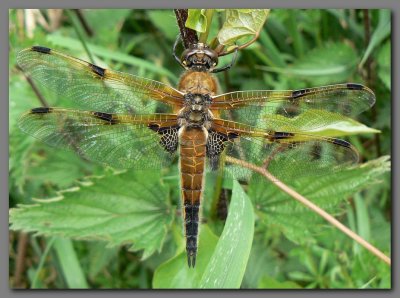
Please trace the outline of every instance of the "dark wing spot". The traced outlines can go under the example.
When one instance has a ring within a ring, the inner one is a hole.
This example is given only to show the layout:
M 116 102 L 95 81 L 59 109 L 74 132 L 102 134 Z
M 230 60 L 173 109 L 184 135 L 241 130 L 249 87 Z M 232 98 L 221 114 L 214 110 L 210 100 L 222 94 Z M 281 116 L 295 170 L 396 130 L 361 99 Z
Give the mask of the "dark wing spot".
M 93 64 L 90 64 L 90 66 L 93 72 L 102 77 L 104 77 L 105 73 L 105 69 Z
M 334 144 L 343 146 L 349 148 L 351 147 L 350 143 L 349 143 L 346 141 L 340 139 L 334 138 L 333 141 Z
M 109 122 L 109 124 L 115 124 L 119 122 L 115 119 L 113 119 L 113 115 L 108 113 L 98 112 L 93 112 L 93 114 L 96 118 Z
M 353 90 L 363 90 L 364 88 L 364 86 L 360 84 L 353 83 L 349 83 L 346 85 L 348 89 Z
M 38 107 L 40 108 L 35 108 L 31 109 L 31 113 L 34 114 L 38 114 L 49 113 L 51 112 L 51 108 L 45 107 Z
M 270 137 L 273 139 L 288 139 L 294 137 L 295 135 L 294 133 L 284 132 L 274 132 L 274 134 Z
M 292 92 L 292 96 L 293 98 L 297 98 L 300 97 L 309 92 L 309 89 L 298 89 L 300 90 L 295 90 Z
M 50 54 L 51 50 L 50 48 L 39 46 L 34 46 L 31 48 L 32 50 L 33 51 L 39 52 L 45 54 Z

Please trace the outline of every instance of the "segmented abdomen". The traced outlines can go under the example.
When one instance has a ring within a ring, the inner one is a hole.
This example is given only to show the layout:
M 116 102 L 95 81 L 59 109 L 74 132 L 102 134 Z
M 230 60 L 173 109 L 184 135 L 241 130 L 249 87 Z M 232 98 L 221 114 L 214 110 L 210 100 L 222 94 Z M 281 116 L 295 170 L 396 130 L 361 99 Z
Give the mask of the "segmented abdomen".
M 199 211 L 203 188 L 205 164 L 206 152 L 207 132 L 205 128 L 194 128 L 182 127 L 179 134 L 180 152 L 181 189 L 183 205 L 184 222 L 186 241 L 186 247 L 189 267 L 195 266 L 197 247 L 197 241 L 199 221 Z

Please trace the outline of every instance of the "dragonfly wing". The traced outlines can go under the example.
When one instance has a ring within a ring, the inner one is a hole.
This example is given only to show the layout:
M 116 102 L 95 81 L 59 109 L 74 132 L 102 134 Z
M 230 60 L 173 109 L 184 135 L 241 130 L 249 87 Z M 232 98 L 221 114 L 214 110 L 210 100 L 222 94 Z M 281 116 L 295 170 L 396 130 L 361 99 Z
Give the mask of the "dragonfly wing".
M 78 153 L 86 159 L 119 168 L 153 169 L 169 165 L 176 157 L 177 138 L 176 115 L 168 114 L 134 115 L 136 116 L 111 114 L 100 112 L 95 112 L 54 108 L 36 108 L 22 115 L 19 121 L 20 128 L 27 133 L 54 147 L 73 150 Z M 170 144 L 175 142 L 175 149 L 166 150 L 164 132 L 168 131 Z M 171 134 L 171 130 L 176 132 Z
M 154 113 L 157 104 L 163 106 L 165 110 L 169 111 L 171 106 L 179 106 L 183 104 L 181 92 L 169 86 L 156 81 L 102 68 L 85 61 L 70 56 L 54 50 L 43 47 L 36 46 L 20 51 L 17 56 L 17 62 L 24 72 L 56 94 L 58 94 L 74 102 L 74 106 L 84 109 L 100 111 L 110 113 L 122 113 L 127 114 L 150 113 Z
M 343 121 L 344 117 L 354 116 L 370 108 L 375 102 L 375 95 L 369 88 L 359 84 L 342 84 L 297 90 L 279 91 L 241 91 L 228 93 L 220 95 L 214 97 L 211 109 L 214 113 L 222 118 L 234 120 L 265 129 L 282 129 L 303 132 L 319 128 L 337 122 Z
M 214 122 L 213 129 L 226 135 L 229 140 L 225 144 L 226 148 L 225 154 L 242 161 L 242 165 L 237 165 L 229 166 L 229 172 L 235 177 L 239 179 L 248 179 L 253 173 L 243 165 L 248 163 L 265 168 L 280 180 L 287 181 L 295 180 L 302 176 L 316 175 L 320 176 L 342 170 L 358 162 L 359 157 L 355 148 L 349 143 L 343 140 L 293 132 L 264 131 L 242 124 L 218 119 Z

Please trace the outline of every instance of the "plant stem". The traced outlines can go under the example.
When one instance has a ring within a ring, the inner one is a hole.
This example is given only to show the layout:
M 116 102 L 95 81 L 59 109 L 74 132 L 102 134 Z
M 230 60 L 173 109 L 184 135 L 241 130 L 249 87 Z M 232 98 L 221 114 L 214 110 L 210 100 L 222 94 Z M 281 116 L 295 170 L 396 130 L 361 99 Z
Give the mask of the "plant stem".
M 206 31 L 200 34 L 199 38 L 199 42 L 207 44 L 207 41 L 210 30 L 211 25 L 214 12 L 214 9 L 206 9 L 205 14 L 207 21 Z
M 390 266 L 391 264 L 391 259 L 378 249 L 358 235 L 337 220 L 331 215 L 310 201 L 306 198 L 295 191 L 279 180 L 264 168 L 255 165 L 242 160 L 237 159 L 230 156 L 226 156 L 226 161 L 232 163 L 237 164 L 244 167 L 249 169 L 262 175 L 269 180 L 275 185 L 293 198 L 301 203 L 322 217 L 337 228 L 354 240 L 364 247 L 379 258 Z
M 91 63 L 93 64 L 95 63 L 92 55 L 90 51 L 89 50 L 82 32 L 81 32 L 79 24 L 77 20 L 74 15 L 73 15 L 69 9 L 67 9 L 66 12 L 68 16 L 72 23 L 73 27 L 87 54 Z

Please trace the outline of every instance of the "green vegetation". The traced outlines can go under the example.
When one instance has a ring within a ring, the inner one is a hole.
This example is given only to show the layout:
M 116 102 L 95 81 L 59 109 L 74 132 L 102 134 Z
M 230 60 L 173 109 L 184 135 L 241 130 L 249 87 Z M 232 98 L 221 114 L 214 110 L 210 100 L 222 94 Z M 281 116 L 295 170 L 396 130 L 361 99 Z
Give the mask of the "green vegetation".
M 172 57 L 172 46 L 179 31 L 173 10 L 84 10 L 83 15 L 95 35 L 88 37 L 73 12 L 65 13 L 51 31 L 40 21 L 26 27 L 23 22 L 24 10 L 10 10 L 9 147 L 10 241 L 10 286 L 28 288 L 282 288 L 357 288 L 375 288 L 386 289 L 391 287 L 391 273 L 388 265 L 263 178 L 254 176 L 247 185 L 211 172 L 206 178 L 200 234 L 198 260 L 194 270 L 187 267 L 179 195 L 179 175 L 176 163 L 159 171 L 120 171 L 88 162 L 72 152 L 54 149 L 21 132 L 17 125 L 18 118 L 24 111 L 42 105 L 15 64 L 16 52 L 32 45 L 47 46 L 90 62 L 88 51 L 96 64 L 170 84 L 175 86 L 183 70 Z M 351 229 L 389 256 L 391 245 L 390 155 L 391 141 L 391 65 L 390 10 L 369 10 L 367 17 L 363 10 L 270 10 L 264 26 L 239 29 L 225 26 L 222 37 L 228 42 L 245 43 L 254 37 L 249 32 L 261 30 L 257 41 L 239 52 L 238 60 L 231 70 L 217 75 L 223 91 L 293 89 L 346 82 L 363 83 L 376 93 L 376 105 L 358 117 L 357 121 L 343 118 L 343 125 L 331 125 L 322 130 L 324 136 L 338 136 L 351 142 L 359 151 L 362 163 L 354 167 L 322 176 L 315 175 L 309 167 L 306 174 L 288 164 L 287 184 L 330 213 Z M 196 10 L 191 12 L 193 27 L 200 28 L 202 38 L 214 45 L 225 16 L 236 17 L 239 12 L 216 11 L 212 13 Z M 40 87 L 41 92 L 50 106 L 73 107 L 61 94 L 53 94 Z M 231 54 L 220 58 L 220 66 L 230 62 Z M 211 28 L 207 27 L 209 15 L 213 15 Z M 56 12 L 42 10 L 46 17 Z M 262 19 L 264 13 L 258 13 L 254 19 Z M 244 25 L 231 19 L 231 24 Z M 21 231 L 30 232 L 27 238 Z M 232 166 L 226 166 L 227 174 Z M 224 214 L 229 209 L 226 221 Z

